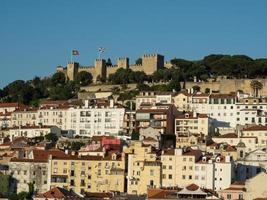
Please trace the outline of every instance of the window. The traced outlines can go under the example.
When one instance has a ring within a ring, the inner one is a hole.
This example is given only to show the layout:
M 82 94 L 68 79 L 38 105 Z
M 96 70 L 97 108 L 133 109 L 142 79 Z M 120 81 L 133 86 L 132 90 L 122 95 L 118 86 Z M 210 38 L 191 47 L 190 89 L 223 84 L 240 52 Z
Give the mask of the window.
M 172 170 L 172 166 L 170 164 L 169 169 Z
M 150 176 L 153 176 L 154 174 L 154 170 L 150 170 Z
M 75 186 L 74 180 L 71 180 L 70 183 L 71 186 Z
M 170 173 L 169 175 L 169 179 L 172 179 L 172 175 Z
M 74 176 L 75 175 L 74 170 L 71 170 L 71 176 Z
M 192 175 L 189 175 L 189 180 L 193 179 L 192 178 Z
M 227 194 L 227 199 L 231 199 L 231 194 Z
M 185 175 L 182 175 L 182 179 L 186 179 Z

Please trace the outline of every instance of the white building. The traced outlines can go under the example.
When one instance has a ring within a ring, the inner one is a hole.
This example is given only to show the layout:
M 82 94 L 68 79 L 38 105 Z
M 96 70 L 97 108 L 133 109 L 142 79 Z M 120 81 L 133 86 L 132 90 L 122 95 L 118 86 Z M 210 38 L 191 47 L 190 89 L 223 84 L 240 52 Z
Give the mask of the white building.
M 105 103 L 101 104 L 96 104 L 92 106 L 89 106 L 87 101 L 84 107 L 80 108 L 69 108 L 68 113 L 67 120 L 68 118 L 67 125 L 67 130 L 74 130 L 77 135 L 91 137 L 95 135 L 118 135 L 119 131 L 123 131 L 123 124 L 124 120 L 125 108 L 114 105 L 113 101 L 111 99 L 110 104 Z
M 228 188 L 231 184 L 231 183 L 234 178 L 234 164 L 230 156 L 215 156 L 211 157 L 207 156 L 203 156 L 201 160 L 195 164 L 195 184 L 208 189 L 216 190 L 216 191 Z
M 17 127 L 13 127 L 9 129 L 9 136 L 11 140 L 12 140 L 17 137 L 23 137 L 32 138 L 42 136 L 44 136 L 50 133 L 54 133 L 58 135 L 60 135 L 61 130 L 58 127 L 54 126 L 21 126 Z
M 241 136 L 244 137 L 256 137 L 257 139 L 257 148 L 267 148 L 267 126 L 259 125 L 254 125 L 256 126 L 251 126 L 243 129 L 241 132 Z
M 236 177 L 238 181 L 244 181 L 255 176 L 261 172 L 267 170 L 267 153 L 266 149 L 257 149 L 253 151 L 246 154 L 241 155 L 239 159 L 237 161 L 237 177 Z
M 137 96 L 136 97 L 136 109 L 138 109 L 143 105 L 150 104 L 148 105 L 163 104 L 172 104 L 173 101 L 172 98 L 174 94 L 173 92 L 159 92 L 151 91 L 148 91 L 144 92 L 139 92 L 141 93 Z
M 42 125 L 52 126 L 56 126 L 62 129 L 63 130 L 67 130 L 67 113 L 69 109 L 72 106 L 68 105 L 45 105 L 47 106 L 42 106 L 38 109 L 37 114 L 37 118 L 36 123 Z
M 37 125 L 37 108 L 29 108 L 23 107 L 25 108 L 17 109 L 11 113 L 11 126 L 18 126 Z

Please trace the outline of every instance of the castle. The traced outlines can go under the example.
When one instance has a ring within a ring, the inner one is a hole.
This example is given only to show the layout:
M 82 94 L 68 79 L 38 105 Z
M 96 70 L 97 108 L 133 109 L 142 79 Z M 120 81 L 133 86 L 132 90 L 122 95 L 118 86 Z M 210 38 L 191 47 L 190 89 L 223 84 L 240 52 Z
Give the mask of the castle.
M 91 73 L 93 77 L 93 82 L 97 82 L 98 80 L 102 79 L 106 80 L 109 76 L 111 74 L 115 73 L 118 69 L 123 68 L 127 69 L 128 68 L 129 68 L 134 71 L 142 71 L 148 75 L 152 74 L 159 69 L 161 69 L 165 67 L 169 68 L 170 67 L 170 63 L 166 62 L 165 64 L 164 61 L 164 56 L 157 54 L 146 54 L 142 56 L 142 64 L 129 64 L 129 58 L 118 58 L 117 63 L 117 65 L 112 65 L 110 66 L 106 64 L 106 60 L 102 59 L 96 59 L 95 61 L 95 65 L 93 66 L 88 66 L 86 67 L 80 66 L 80 64 L 76 62 L 69 62 L 66 67 L 57 67 L 57 72 L 63 72 L 69 80 L 74 80 L 74 79 L 77 74 L 78 73 L 82 71 L 86 71 Z

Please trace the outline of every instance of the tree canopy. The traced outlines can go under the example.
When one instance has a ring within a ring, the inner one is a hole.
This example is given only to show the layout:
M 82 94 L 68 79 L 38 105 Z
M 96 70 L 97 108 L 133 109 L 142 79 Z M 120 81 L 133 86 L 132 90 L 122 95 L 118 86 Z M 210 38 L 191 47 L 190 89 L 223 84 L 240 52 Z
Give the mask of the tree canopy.
M 79 72 L 76 76 L 75 79 L 76 84 L 77 84 L 81 86 L 86 86 L 92 83 L 93 81 L 93 77 L 91 73 L 84 71 Z

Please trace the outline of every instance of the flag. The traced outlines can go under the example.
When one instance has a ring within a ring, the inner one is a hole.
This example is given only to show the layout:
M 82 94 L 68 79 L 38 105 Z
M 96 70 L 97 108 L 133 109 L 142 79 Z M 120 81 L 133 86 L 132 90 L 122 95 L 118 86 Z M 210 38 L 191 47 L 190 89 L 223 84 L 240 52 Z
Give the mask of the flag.
M 98 51 L 102 53 L 106 50 L 105 48 L 101 47 L 97 49 L 99 50 Z
M 79 51 L 74 49 L 73 51 L 72 49 L 72 55 L 79 55 Z

